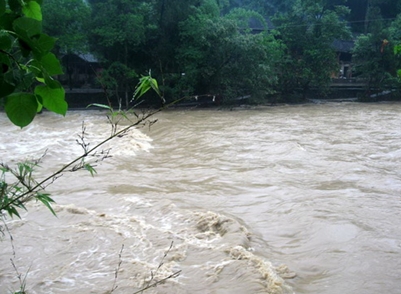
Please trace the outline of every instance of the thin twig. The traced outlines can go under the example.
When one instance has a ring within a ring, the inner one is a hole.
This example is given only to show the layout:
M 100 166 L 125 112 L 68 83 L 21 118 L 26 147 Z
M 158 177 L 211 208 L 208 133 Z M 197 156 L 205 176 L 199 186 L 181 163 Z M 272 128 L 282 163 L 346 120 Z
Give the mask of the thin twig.
M 155 272 L 151 271 L 151 278 L 146 287 L 135 293 L 143 292 L 145 290 L 158 285 L 159 284 L 170 278 L 178 276 L 181 271 L 181 270 L 171 275 L 170 276 L 159 281 L 157 281 L 153 283 L 152 282 L 157 274 L 159 270 L 163 265 L 164 263 L 164 259 L 165 259 L 172 248 L 174 241 L 172 241 L 169 248 L 168 249 L 165 253 L 160 262 Z
M 30 267 L 23 278 L 22 279 L 22 275 L 15 264 L 14 260 L 16 257 L 16 252 L 14 244 L 14 240 L 12 235 L 6 222 L 5 223 L 4 215 L 1 215 L 1 218 L 5 229 L 10 238 L 10 240 L 12 251 L 12 256 L 10 259 L 10 261 L 17 275 L 20 285 L 20 291 L 16 293 L 21 293 L 21 294 L 25 293 L 26 283 L 27 276 L 30 269 Z
M 168 276 L 167 277 L 155 282 L 154 283 L 149 285 L 142 289 L 133 293 L 133 294 L 137 294 L 142 292 L 150 288 L 157 286 L 159 284 L 163 283 L 167 280 L 173 278 L 175 278 L 179 276 L 181 272 L 181 270 L 178 271 Z
M 114 292 L 118 287 L 117 282 L 118 277 L 118 273 L 120 269 L 122 262 L 122 253 L 124 248 L 124 244 L 123 243 L 119 254 L 119 261 L 117 267 L 115 271 L 115 276 L 111 291 L 110 290 L 110 294 Z
M 10 258 L 11 263 L 17 275 L 17 277 L 19 281 L 20 285 L 20 290 L 16 293 L 22 294 L 26 293 L 25 291 L 26 285 L 26 281 L 28 273 L 30 269 L 30 267 L 27 271 L 24 276 L 24 278 L 22 278 L 22 274 L 20 273 L 19 272 L 14 262 L 14 257 L 12 258 Z

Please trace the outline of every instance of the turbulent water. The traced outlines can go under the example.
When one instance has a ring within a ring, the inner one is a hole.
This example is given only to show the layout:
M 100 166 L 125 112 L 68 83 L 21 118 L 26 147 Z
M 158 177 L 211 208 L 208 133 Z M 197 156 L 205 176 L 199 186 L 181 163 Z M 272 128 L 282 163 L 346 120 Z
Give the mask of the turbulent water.
M 117 286 L 113 293 L 132 293 L 147 285 L 180 271 L 180 275 L 144 293 L 351 293 L 400 293 L 401 282 L 401 167 L 401 104 L 376 104 L 328 103 L 317 105 L 285 106 L 231 111 L 203 110 L 168 111 L 156 115 L 158 122 L 149 128 L 137 129 L 109 144 L 113 157 L 96 164 L 97 174 L 93 177 L 86 171 L 66 172 L 47 188 L 56 201 L 57 219 L 39 203 L 31 203 L 21 219 L 7 219 L 8 232 L 3 237 L 0 259 L 0 293 L 8 293 L 19 288 L 18 272 L 25 281 L 28 293 L 108 293 Z M 85 121 L 86 140 L 93 146 L 111 132 L 104 113 L 95 111 L 70 111 L 65 119 L 47 112 L 37 117 L 32 125 L 22 130 L 11 125 L 1 113 L 0 160 L 11 165 L 23 159 L 39 157 L 47 151 L 37 175 L 41 179 L 81 153 L 77 140 Z

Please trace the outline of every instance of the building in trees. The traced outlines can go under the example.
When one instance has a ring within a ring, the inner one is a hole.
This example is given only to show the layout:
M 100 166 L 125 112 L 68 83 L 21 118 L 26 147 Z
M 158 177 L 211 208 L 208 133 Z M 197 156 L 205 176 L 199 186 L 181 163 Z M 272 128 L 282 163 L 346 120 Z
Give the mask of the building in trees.
M 76 88 L 95 88 L 97 83 L 96 82 L 96 78 L 101 70 L 101 66 L 95 55 L 89 54 L 70 53 L 62 56 L 61 60 L 64 68 L 64 74 L 59 77 L 60 82 L 65 86 L 69 86 L 69 89 Z

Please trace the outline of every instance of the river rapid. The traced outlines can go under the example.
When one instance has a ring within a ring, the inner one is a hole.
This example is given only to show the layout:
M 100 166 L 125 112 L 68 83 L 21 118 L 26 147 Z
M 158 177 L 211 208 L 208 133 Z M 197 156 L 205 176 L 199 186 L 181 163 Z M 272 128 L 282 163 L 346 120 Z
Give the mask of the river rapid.
M 1 242 L 0 269 L 0 293 L 9 293 L 18 289 L 19 282 L 12 261 L 26 283 L 27 293 L 110 293 L 112 288 L 118 286 L 112 293 L 133 293 L 142 287 L 180 271 L 180 275 L 143 293 L 303 293 L 347 294 L 401 293 L 401 103 L 368 104 L 348 103 L 327 103 L 316 105 L 281 106 L 260 109 L 224 110 L 182 110 L 166 111 L 155 115 L 156 124 L 136 130 L 108 144 L 112 157 L 96 164 L 97 174 L 93 177 L 86 171 L 66 172 L 47 188 L 57 203 L 54 207 L 57 218 L 41 205 L 33 202 L 28 205 L 28 212 L 21 212 L 22 219 L 6 219 L 9 234 L 5 231 Z M 23 159 L 38 158 L 47 150 L 37 175 L 41 179 L 81 153 L 77 140 L 85 121 L 86 140 L 93 146 L 111 132 L 104 111 L 70 111 L 65 118 L 49 113 L 40 114 L 31 125 L 21 130 L 9 123 L 4 114 L 0 114 L 1 137 L 0 144 L 0 160 L 10 166 Z

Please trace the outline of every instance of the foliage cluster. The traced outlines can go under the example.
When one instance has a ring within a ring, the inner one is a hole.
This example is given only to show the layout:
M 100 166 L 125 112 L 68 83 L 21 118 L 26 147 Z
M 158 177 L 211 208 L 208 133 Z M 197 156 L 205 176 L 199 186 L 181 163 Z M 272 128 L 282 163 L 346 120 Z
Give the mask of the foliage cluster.
M 41 0 L 35 0 L 19 1 L 15 0 L 0 0 L 0 103 L 4 105 L 5 110 L 10 120 L 15 124 L 22 127 L 28 125 L 43 107 L 56 113 L 64 115 L 67 109 L 67 104 L 64 98 L 64 89 L 54 76 L 62 73 L 62 69 L 57 58 L 52 52 L 56 39 L 42 32 L 42 23 Z
M 283 1 L 237 0 L 147 0 L 46 0 L 31 0 L 23 2 L 16 0 L 0 0 L 1 28 L 0 62 L 2 63 L 0 99 L 15 122 L 21 117 L 30 118 L 17 124 L 26 125 L 35 116 L 34 106 L 43 106 L 58 113 L 65 114 L 66 104 L 62 98 L 64 91 L 53 75 L 61 74 L 61 68 L 53 54 L 59 57 L 69 53 L 93 53 L 102 64 L 103 69 L 97 80 L 119 101 L 128 107 L 135 79 L 152 68 L 154 76 L 162 81 L 160 87 L 168 102 L 178 97 L 208 94 L 224 97 L 228 101 L 248 95 L 260 101 L 268 98 L 275 93 L 285 97 L 295 93 L 301 93 L 306 96 L 310 88 L 327 90 L 331 77 L 339 72 L 337 56 L 333 46 L 333 40 L 356 39 L 350 33 L 363 33 L 356 41 L 354 52 L 356 66 L 353 73 L 369 81 L 368 88 L 382 89 L 398 87 L 394 80 L 398 59 L 391 53 L 398 42 L 401 22 L 395 18 L 401 10 L 401 0 L 367 0 L 363 1 L 349 0 L 287 0 Z M 41 32 L 45 33 L 58 38 L 58 42 Z M 383 40 L 389 41 L 382 51 Z M 28 90 L 38 87 L 31 95 Z M 27 115 L 21 115 L 23 109 Z
M 322 1 L 306 0 L 297 0 L 292 7 L 287 13 L 278 15 L 272 20 L 276 25 L 281 39 L 285 45 L 286 55 L 280 64 L 281 68 L 279 76 L 279 81 L 278 90 L 285 94 L 289 94 L 295 91 L 301 92 L 305 96 L 310 87 L 313 86 L 323 90 L 329 85 L 332 74 L 338 72 L 338 61 L 332 45 L 335 39 L 345 40 L 350 39 L 350 31 L 343 19 L 350 12 L 345 6 L 337 6 L 332 9 L 326 7 L 320 3 Z
M 364 99 L 372 100 L 376 100 L 378 94 L 384 91 L 399 91 L 400 85 L 400 81 L 397 77 L 398 70 L 401 66 L 401 61 L 399 57 L 399 46 L 401 43 L 401 14 L 387 26 L 381 16 L 380 11 L 371 9 L 372 16 L 375 20 L 371 22 L 368 28 L 367 33 L 359 35 L 356 39 L 353 51 L 353 59 L 355 70 L 355 74 L 366 81 L 366 91 L 364 95 Z
M 334 39 L 350 35 L 344 18 L 347 11 L 345 7 L 332 4 L 333 1 L 286 0 L 288 11 L 280 11 L 278 3 L 268 4 L 263 1 L 176 0 L 172 1 L 158 0 L 147 1 L 139 0 L 90 0 L 87 5 L 81 3 L 82 13 L 76 15 L 76 21 L 83 19 L 76 32 L 77 38 L 85 34 L 89 49 L 105 65 L 100 79 L 119 101 L 124 100 L 127 106 L 134 78 L 152 68 L 154 75 L 162 80 L 161 89 L 168 101 L 177 97 L 208 94 L 217 95 L 229 100 L 248 95 L 258 100 L 267 98 L 269 94 L 276 93 L 286 94 L 313 86 L 321 87 L 327 85 L 331 72 L 337 71 L 336 57 L 332 44 Z M 48 13 L 55 19 L 66 19 L 65 12 L 50 3 L 66 2 L 66 7 L 80 0 L 48 0 Z M 44 29 L 51 31 L 52 23 L 46 20 Z M 59 36 L 68 35 L 68 31 L 63 32 L 61 26 Z M 89 8 L 91 16 L 88 23 L 86 13 Z M 75 51 L 81 51 L 82 47 L 75 47 Z M 70 49 L 75 46 L 63 46 Z M 298 52 L 298 48 L 302 48 L 302 52 Z

